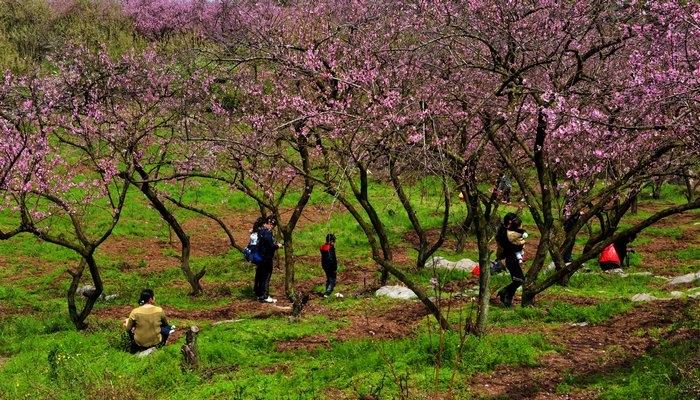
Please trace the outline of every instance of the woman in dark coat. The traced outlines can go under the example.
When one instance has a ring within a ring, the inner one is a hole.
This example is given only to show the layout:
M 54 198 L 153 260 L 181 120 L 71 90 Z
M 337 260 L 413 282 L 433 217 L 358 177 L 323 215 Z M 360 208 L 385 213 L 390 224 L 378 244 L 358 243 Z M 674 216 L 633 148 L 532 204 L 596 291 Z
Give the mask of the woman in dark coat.
M 504 258 L 506 267 L 510 274 L 512 279 L 510 284 L 498 291 L 497 295 L 502 303 L 507 307 L 511 307 L 513 297 L 518 287 L 522 285 L 524 281 L 524 274 L 516 254 L 523 247 L 513 244 L 508 238 L 507 232 L 513 220 L 519 218 L 513 213 L 509 213 L 504 216 L 503 222 L 499 226 L 498 230 L 495 237 L 498 247 L 499 258 Z
M 276 250 L 282 247 L 282 243 L 276 243 L 273 237 L 272 230 L 276 223 L 275 219 L 269 215 L 265 220 L 258 232 L 258 240 L 257 249 L 261 257 L 261 262 L 257 264 L 254 287 L 254 292 L 258 300 L 269 303 L 275 303 L 277 300 L 269 296 L 269 285 L 273 268 L 273 258 Z

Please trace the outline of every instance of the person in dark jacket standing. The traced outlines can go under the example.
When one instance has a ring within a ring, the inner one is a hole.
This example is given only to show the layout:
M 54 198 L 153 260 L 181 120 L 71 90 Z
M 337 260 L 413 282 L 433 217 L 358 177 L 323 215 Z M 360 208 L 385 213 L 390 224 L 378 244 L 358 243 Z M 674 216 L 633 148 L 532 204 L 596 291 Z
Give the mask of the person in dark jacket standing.
M 283 245 L 274 241 L 272 230 L 276 223 L 273 216 L 266 217 L 262 226 L 258 232 L 258 241 L 257 248 L 261 257 L 262 261 L 257 264 L 254 286 L 254 292 L 258 300 L 267 303 L 274 303 L 278 301 L 269 295 L 269 285 L 273 267 L 273 258 L 276 250 L 283 247 Z
M 320 248 L 321 254 L 321 261 L 322 267 L 326 275 L 326 285 L 325 292 L 323 296 L 325 298 L 331 295 L 336 284 L 337 278 L 337 260 L 334 245 L 336 241 L 336 237 L 332 234 L 327 234 L 325 242 Z
M 510 284 L 498 291 L 497 295 L 503 304 L 507 307 L 511 307 L 513 297 L 518 287 L 522 285 L 524 281 L 524 274 L 516 254 L 522 247 L 511 242 L 508 237 L 508 231 L 511 227 L 512 222 L 518 218 L 514 213 L 509 213 L 504 216 L 503 223 L 500 224 L 495 238 L 498 246 L 499 256 L 505 259 L 505 265 L 511 276 L 512 280 Z

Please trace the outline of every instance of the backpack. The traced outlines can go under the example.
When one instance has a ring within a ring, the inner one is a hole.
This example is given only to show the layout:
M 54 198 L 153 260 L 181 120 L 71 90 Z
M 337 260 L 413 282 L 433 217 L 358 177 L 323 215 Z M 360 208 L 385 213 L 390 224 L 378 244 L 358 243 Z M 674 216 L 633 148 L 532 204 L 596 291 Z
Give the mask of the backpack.
M 499 258 L 498 259 L 491 262 L 490 269 L 491 274 L 494 275 L 501 272 L 506 270 L 506 268 Z
M 613 244 L 608 245 L 603 251 L 599 260 L 600 263 L 611 262 L 620 265 L 620 260 L 616 250 Z
M 255 264 L 259 264 L 262 260 L 257 244 L 258 240 L 258 236 L 257 232 L 250 235 L 250 240 L 248 246 L 244 250 L 243 254 L 246 261 L 251 262 Z

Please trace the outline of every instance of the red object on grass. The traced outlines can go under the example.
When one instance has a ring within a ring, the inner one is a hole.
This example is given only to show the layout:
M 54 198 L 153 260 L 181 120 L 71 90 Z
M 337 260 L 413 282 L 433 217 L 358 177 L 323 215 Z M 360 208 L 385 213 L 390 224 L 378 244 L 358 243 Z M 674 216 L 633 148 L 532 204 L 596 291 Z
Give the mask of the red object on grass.
M 613 244 L 610 244 L 609 246 L 604 249 L 599 260 L 599 262 L 603 263 L 604 262 L 611 262 L 615 263 L 619 265 L 620 264 L 620 260 L 618 255 Z
M 472 271 L 473 274 L 478 275 L 480 274 L 480 265 L 479 267 L 478 263 Z

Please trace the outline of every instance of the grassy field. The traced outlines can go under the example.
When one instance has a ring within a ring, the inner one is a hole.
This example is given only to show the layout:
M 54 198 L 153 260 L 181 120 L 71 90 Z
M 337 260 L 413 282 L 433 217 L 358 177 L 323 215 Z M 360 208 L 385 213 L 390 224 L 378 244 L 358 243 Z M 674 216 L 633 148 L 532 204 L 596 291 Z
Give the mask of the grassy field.
M 405 266 L 412 279 L 430 289 L 430 278 L 439 277 L 440 304 L 456 330 L 441 332 L 419 302 L 374 297 L 373 290 L 379 271 L 370 260 L 366 241 L 349 214 L 328 210 L 332 199 L 316 194 L 307 212 L 316 214 L 305 219 L 295 238 L 298 283 L 312 295 L 301 318 L 293 318 L 283 294 L 282 270 L 274 269 L 272 291 L 281 301 L 273 306 L 252 300 L 253 268 L 239 253 L 226 247 L 223 235 L 211 222 L 184 210 L 177 213 L 193 235 L 193 269 L 207 268 L 204 297 L 190 297 L 178 265 L 178 251 L 159 217 L 134 193 L 115 234 L 97 254 L 107 293 L 118 297 L 97 302 L 85 332 L 77 332 L 67 318 L 65 295 L 70 280 L 65 270 L 78 264 L 76 254 L 26 235 L 0 242 L 0 320 L 0 399 L 313 399 L 556 398 L 567 395 L 571 398 L 640 399 L 692 399 L 700 393 L 700 312 L 697 299 L 688 298 L 697 283 L 678 288 L 684 293 L 679 299 L 641 304 L 628 300 L 638 292 L 662 298 L 670 298 L 666 277 L 700 270 L 700 213 L 690 213 L 641 233 L 626 277 L 599 273 L 593 262 L 588 267 L 594 272 L 574 274 L 568 287 L 555 286 L 538 297 L 537 307 L 505 309 L 495 301 L 490 311 L 490 330 L 483 338 L 466 335 L 464 329 L 474 316 L 476 276 L 462 272 L 415 271 L 411 264 Z M 134 306 L 140 289 L 150 286 L 178 331 L 158 353 L 141 359 L 125 351 L 127 344 L 120 322 Z M 321 299 L 323 280 L 317 248 L 328 231 L 338 236 L 340 298 Z M 200 188 L 189 198 L 249 224 L 254 219 L 245 200 L 214 186 Z M 180 351 L 186 326 L 199 325 L 200 368 L 192 370 L 183 366 Z M 411 260 L 410 244 L 401 245 L 410 223 L 397 212 L 390 231 L 393 239 Z M 462 255 L 451 250 L 451 241 L 437 254 L 452 260 L 477 257 L 473 243 Z M 505 273 L 492 277 L 492 292 L 511 281 Z M 420 215 L 431 222 L 434 204 L 426 197 Z M 395 200 L 387 197 L 385 211 L 400 209 Z M 453 216 L 455 223 L 464 217 L 458 209 Z M 630 218 L 643 218 L 644 210 Z M 525 226 L 533 224 L 526 215 Z M 235 233 L 245 239 L 245 231 Z

